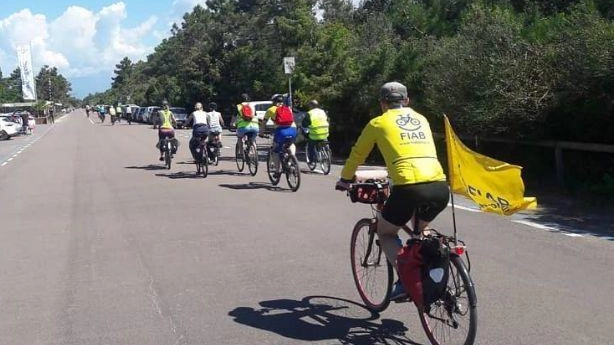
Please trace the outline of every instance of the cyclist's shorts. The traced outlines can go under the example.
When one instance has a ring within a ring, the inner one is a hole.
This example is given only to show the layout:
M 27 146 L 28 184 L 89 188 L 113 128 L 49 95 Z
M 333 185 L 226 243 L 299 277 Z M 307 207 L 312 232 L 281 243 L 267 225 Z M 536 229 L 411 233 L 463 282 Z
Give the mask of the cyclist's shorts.
M 255 127 L 245 127 L 243 128 L 238 128 L 237 131 L 237 137 L 240 138 L 241 138 L 246 135 L 249 137 L 247 138 L 253 139 L 259 132 L 259 128 Z
M 166 137 L 167 138 L 174 138 L 174 129 L 162 128 L 161 127 L 158 131 L 159 139 L 161 140 Z
M 294 142 L 297 135 L 297 131 L 296 127 L 286 126 L 282 127 L 278 127 L 275 129 L 274 136 L 274 142 L 281 145 L 282 144 L 286 142 Z
M 206 137 L 208 136 L 210 131 L 208 126 L 205 124 L 196 124 L 198 125 L 194 125 L 192 133 L 193 138 L 194 137 Z
M 220 134 L 222 131 L 222 127 L 220 126 L 214 126 L 210 127 L 210 133 L 215 133 Z
M 445 209 L 448 203 L 450 190 L 446 181 L 431 182 L 393 186 L 391 193 L 384 206 L 382 212 L 382 217 L 389 222 L 395 225 L 400 226 L 405 225 L 411 218 L 415 210 L 417 210 L 418 219 L 429 222 L 433 220 L 441 211 Z

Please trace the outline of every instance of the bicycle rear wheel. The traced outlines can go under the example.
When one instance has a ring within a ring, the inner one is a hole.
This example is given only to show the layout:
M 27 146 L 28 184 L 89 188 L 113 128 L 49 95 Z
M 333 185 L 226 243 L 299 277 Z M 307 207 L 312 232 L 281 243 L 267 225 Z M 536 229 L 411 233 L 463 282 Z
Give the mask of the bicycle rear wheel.
M 470 276 L 462 260 L 459 256 L 453 255 L 450 258 L 450 268 L 448 284 L 446 291 L 440 299 L 433 303 L 424 307 L 419 312 L 420 321 L 427 336 L 433 345 L 472 345 L 475 340 L 477 329 L 477 299 L 474 286 Z
M 278 153 L 273 152 L 272 148 L 268 153 L 267 158 L 267 174 L 272 185 L 275 186 L 279 183 L 281 177 L 281 173 L 279 172 L 278 171 L 273 161 L 273 155 Z
M 287 162 L 283 165 L 286 173 L 286 179 L 289 186 L 294 193 L 299 189 L 300 185 L 300 169 L 298 163 L 298 161 L 294 155 L 288 155 Z
M 243 172 L 245 165 L 245 159 L 244 154 L 241 143 L 238 141 L 235 147 L 235 154 L 236 164 L 239 172 Z M 240 139 L 237 140 L 243 140 L 239 138 Z
M 322 171 L 324 175 L 328 175 L 330 173 L 331 165 L 331 153 L 330 149 L 327 145 L 319 149 L 320 153 L 319 155 L 320 157 L 320 163 Z
M 200 163 L 202 168 L 201 169 L 201 173 L 204 179 L 208 176 L 208 155 L 206 147 L 204 145 L 202 146 L 201 147 L 201 152 Z
M 258 153 L 256 145 L 254 142 L 250 142 L 249 145 L 246 156 L 247 160 L 248 167 L 251 176 L 255 176 L 257 172 L 258 168 Z
M 167 170 L 171 168 L 171 159 L 172 161 L 171 154 L 171 149 L 172 151 L 171 145 L 169 141 L 167 141 L 163 144 L 165 144 L 164 151 L 164 159 Z
M 314 171 L 316 167 L 316 163 L 317 163 L 315 159 L 314 160 L 310 160 L 309 155 L 310 150 L 313 150 L 313 146 L 314 144 L 308 141 L 305 147 L 305 160 L 310 171 Z
M 351 238 L 351 266 L 355 284 L 361 298 L 369 310 L 380 312 L 386 309 L 391 301 L 389 300 L 393 281 L 393 268 L 386 258 L 377 238 L 376 231 L 376 224 L 371 219 L 365 218 L 358 221 L 354 227 Z

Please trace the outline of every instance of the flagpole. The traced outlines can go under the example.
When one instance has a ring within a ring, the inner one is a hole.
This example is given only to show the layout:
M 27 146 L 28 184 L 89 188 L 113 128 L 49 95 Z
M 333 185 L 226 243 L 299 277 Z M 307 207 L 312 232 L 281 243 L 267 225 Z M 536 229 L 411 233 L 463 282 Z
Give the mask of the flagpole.
M 452 208 L 452 214 L 453 226 L 454 240 L 456 246 L 457 244 L 457 231 L 455 215 L 454 198 L 454 194 L 451 188 L 450 189 L 450 197 Z
M 453 230 L 454 244 L 457 245 L 457 232 L 455 212 L 454 193 L 452 187 L 451 178 L 452 174 L 451 169 L 451 163 L 452 163 L 450 159 L 448 159 L 448 173 L 447 177 L 449 185 L 450 191 L 450 198 L 452 209 Z M 446 150 L 448 151 L 450 147 L 449 143 L 447 141 L 449 140 L 448 136 L 444 134 L 444 140 L 446 140 Z M 448 129 L 446 126 L 445 120 L 447 117 L 444 113 L 444 127 L 447 135 Z M 446 152 L 446 156 L 450 157 L 450 152 Z

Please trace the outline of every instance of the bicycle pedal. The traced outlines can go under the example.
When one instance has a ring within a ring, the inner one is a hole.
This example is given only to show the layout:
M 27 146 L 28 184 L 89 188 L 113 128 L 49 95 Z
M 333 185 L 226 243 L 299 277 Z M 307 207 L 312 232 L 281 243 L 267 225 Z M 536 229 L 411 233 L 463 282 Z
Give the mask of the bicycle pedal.
M 407 296 L 405 297 L 393 300 L 392 301 L 392 302 L 397 303 L 408 303 L 413 301 L 408 297 L 410 296 Z

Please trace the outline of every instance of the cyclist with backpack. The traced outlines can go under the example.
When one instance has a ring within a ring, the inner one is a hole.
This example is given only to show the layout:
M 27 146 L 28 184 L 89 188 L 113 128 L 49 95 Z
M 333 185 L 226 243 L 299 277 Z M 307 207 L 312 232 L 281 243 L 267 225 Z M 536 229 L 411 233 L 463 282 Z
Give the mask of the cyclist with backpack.
M 348 190 L 358 166 L 363 163 L 376 143 L 383 156 L 392 184 L 391 193 L 382 210 L 377 215 L 377 233 L 387 259 L 397 269 L 396 259 L 402 244 L 397 234 L 401 227 L 413 217 L 417 217 L 419 231 L 423 230 L 447 205 L 450 193 L 443 169 L 438 159 L 435 145 L 430 126 L 426 118 L 407 106 L 409 100 L 406 87 L 398 82 L 390 82 L 383 85 L 380 90 L 380 106 L 383 114 L 373 119 L 368 123 L 355 143 L 342 171 L 340 180 L 336 184 L 336 190 Z M 390 299 L 395 300 L 404 298 L 406 294 L 401 283 L 396 281 Z M 429 205 L 425 210 L 417 208 L 421 205 Z
M 293 114 L 291 108 L 284 104 L 284 95 L 276 94 L 272 96 L 271 100 L 273 104 L 266 112 L 264 116 L 263 123 L 267 122 L 269 118 L 274 122 L 275 126 L 273 141 L 273 151 L 278 153 L 285 141 L 291 140 L 292 144 L 289 148 L 294 156 L 296 151 L 294 141 L 297 135 L 297 127 L 294 121 Z M 273 155 L 273 162 L 276 167 L 278 163 L 278 155 Z
M 243 148 L 243 137 L 246 136 L 250 139 L 255 141 L 255 139 L 259 132 L 259 126 L 258 119 L 253 108 L 249 105 L 250 97 L 245 93 L 241 95 L 242 102 L 237 105 L 237 119 L 236 117 L 237 136 L 241 151 Z

